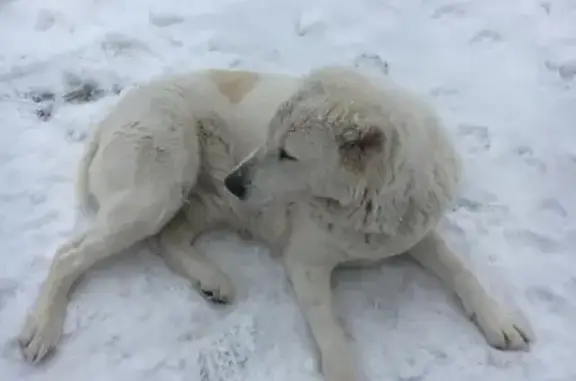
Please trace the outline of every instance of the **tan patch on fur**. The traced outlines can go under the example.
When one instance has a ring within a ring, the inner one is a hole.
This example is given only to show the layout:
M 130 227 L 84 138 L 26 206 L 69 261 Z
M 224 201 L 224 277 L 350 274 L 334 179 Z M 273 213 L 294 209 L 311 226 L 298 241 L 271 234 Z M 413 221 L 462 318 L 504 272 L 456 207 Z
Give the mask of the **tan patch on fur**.
M 382 150 L 385 137 L 382 131 L 375 127 L 371 127 L 366 131 L 359 131 L 353 128 L 337 137 L 339 144 L 339 148 L 343 166 L 354 172 L 363 172 L 373 154 L 381 152 Z
M 210 78 L 215 84 L 221 94 L 228 98 L 231 103 L 234 104 L 238 103 L 253 89 L 260 78 L 259 74 L 254 72 L 242 70 L 223 70 L 215 69 L 210 71 Z

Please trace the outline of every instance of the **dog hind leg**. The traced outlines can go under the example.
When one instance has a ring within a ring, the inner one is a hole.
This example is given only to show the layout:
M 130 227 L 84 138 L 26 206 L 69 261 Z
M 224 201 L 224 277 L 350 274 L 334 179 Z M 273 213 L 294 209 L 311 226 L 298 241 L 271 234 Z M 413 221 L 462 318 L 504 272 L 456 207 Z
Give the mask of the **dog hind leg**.
M 449 248 L 442 237 L 436 232 L 432 232 L 410 250 L 410 255 L 426 269 L 434 274 L 452 291 L 459 297 L 466 313 L 478 326 L 483 333 L 488 343 L 493 347 L 504 350 L 527 350 L 530 343 L 534 338 L 530 325 L 526 319 L 517 313 L 513 313 L 493 299 L 482 285 L 476 274 L 471 270 L 468 263 Z
M 124 250 L 147 237 L 157 233 L 174 215 L 180 205 L 167 195 L 157 195 L 145 198 L 150 201 L 144 205 L 141 198 L 130 195 L 113 200 L 100 208 L 92 226 L 86 231 L 60 247 L 55 256 L 34 307 L 29 314 L 19 339 L 24 357 L 29 362 L 36 363 L 46 356 L 59 340 L 62 332 L 66 313 L 68 294 L 75 281 L 87 270 L 100 261 Z

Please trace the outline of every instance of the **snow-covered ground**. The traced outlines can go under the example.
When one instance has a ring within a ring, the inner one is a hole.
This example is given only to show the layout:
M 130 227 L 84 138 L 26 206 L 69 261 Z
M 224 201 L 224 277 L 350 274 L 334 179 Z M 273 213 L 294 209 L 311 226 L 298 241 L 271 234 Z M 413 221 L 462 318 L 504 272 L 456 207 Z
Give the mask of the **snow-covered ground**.
M 227 309 L 210 306 L 148 251 L 136 250 L 90 273 L 72 297 L 64 337 L 54 358 L 37 368 L 22 363 L 14 339 L 46 273 L 55 248 L 74 226 L 72 179 L 87 129 L 117 101 L 117 90 L 160 73 L 208 66 L 250 68 L 301 72 L 325 63 L 359 65 L 371 70 L 383 70 L 386 62 L 392 77 L 430 99 L 448 121 L 465 157 L 468 173 L 461 198 L 446 227 L 453 244 L 469 256 L 503 299 L 516 301 L 534 325 L 538 340 L 530 353 L 505 353 L 489 349 L 478 330 L 468 322 L 438 281 L 407 260 L 394 259 L 380 268 L 342 271 L 336 278 L 337 309 L 355 339 L 368 380 L 439 381 L 576 381 L 576 192 L 576 2 L 569 0 L 347 0 L 160 0 L 0 0 L 0 379 L 4 381 L 74 380 L 203 381 L 304 381 L 318 379 L 312 344 L 281 268 L 264 249 L 225 234 L 214 235 L 201 242 L 235 281 L 240 298 Z M 86 83 L 84 94 L 67 101 L 62 97 Z

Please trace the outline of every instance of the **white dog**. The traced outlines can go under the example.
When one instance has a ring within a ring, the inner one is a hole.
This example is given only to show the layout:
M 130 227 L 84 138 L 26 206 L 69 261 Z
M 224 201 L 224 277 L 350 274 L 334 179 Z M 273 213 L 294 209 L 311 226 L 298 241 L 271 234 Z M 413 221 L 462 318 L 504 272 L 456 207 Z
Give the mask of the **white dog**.
M 158 80 L 128 93 L 94 131 L 80 166 L 78 181 L 79 203 L 87 210 L 97 210 L 90 228 L 59 248 L 34 310 L 30 314 L 20 339 L 26 360 L 38 362 L 58 341 L 64 323 L 67 296 L 74 281 L 93 264 L 147 238 L 170 268 L 191 280 L 212 302 L 230 302 L 235 294 L 229 278 L 189 243 L 209 229 L 228 227 L 257 236 L 280 252 L 300 306 L 320 350 L 323 372 L 327 381 L 349 381 L 359 379 L 354 353 L 332 310 L 331 273 L 336 266 L 351 263 L 369 263 L 406 252 L 439 277 L 462 301 L 466 314 L 476 322 L 490 345 L 503 349 L 526 349 L 533 337 L 528 322 L 490 297 L 464 259 L 449 249 L 435 229 L 456 194 L 460 171 L 459 159 L 437 116 L 425 103 L 383 78 L 368 77 L 349 69 L 333 67 L 316 70 L 303 78 L 243 71 L 206 70 Z

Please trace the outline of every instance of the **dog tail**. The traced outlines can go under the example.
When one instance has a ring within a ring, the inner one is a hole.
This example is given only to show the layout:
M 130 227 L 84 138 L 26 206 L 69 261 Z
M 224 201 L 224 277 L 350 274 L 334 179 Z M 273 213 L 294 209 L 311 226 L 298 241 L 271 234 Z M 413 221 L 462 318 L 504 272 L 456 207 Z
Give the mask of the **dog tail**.
M 95 129 L 89 137 L 84 149 L 84 152 L 77 169 L 76 180 L 76 199 L 79 212 L 83 215 L 88 215 L 94 212 L 97 207 L 91 195 L 88 172 L 94 158 L 99 148 L 99 138 L 97 134 L 97 129 Z

